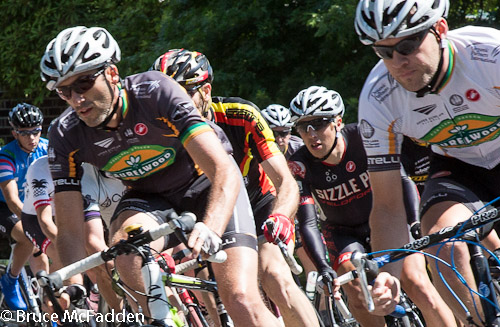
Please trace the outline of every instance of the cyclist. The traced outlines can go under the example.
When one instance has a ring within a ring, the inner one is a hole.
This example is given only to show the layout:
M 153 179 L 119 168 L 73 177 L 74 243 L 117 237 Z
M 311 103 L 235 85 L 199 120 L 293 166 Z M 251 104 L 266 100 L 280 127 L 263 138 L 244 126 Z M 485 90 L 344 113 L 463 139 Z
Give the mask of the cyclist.
M 2 291 L 5 296 L 7 304 L 12 310 L 26 310 L 27 306 L 21 295 L 18 279 L 19 273 L 32 254 L 35 246 L 25 238 L 20 218 L 24 199 L 24 187 L 26 171 L 31 163 L 39 157 L 47 154 L 47 139 L 41 138 L 43 115 L 40 109 L 32 104 L 20 103 L 9 112 L 8 121 L 12 128 L 12 134 L 15 140 L 2 147 L 0 151 L 0 196 L 0 231 L 5 235 L 13 239 L 16 243 L 13 250 L 12 261 L 7 271 L 0 280 Z M 41 257 L 30 261 L 34 264 L 41 265 Z
M 369 229 L 368 220 L 371 207 L 372 197 L 369 178 L 366 169 L 366 156 L 356 124 L 343 125 L 342 119 L 345 109 L 340 95 L 336 92 L 320 86 L 312 86 L 299 92 L 290 104 L 296 129 L 306 145 L 299 150 L 289 159 L 289 166 L 300 186 L 301 200 L 297 216 L 306 249 L 317 266 L 319 274 L 325 278 L 330 278 L 334 275 L 326 259 L 325 250 L 317 226 L 315 201 L 322 210 L 321 227 L 333 268 L 341 274 L 354 269 L 349 260 L 351 253 L 355 250 L 366 252 L 369 248 Z M 403 275 L 403 283 L 409 296 L 422 311 L 428 326 L 455 326 L 455 320 L 451 312 L 432 285 L 427 275 L 424 257 L 420 255 L 413 255 L 404 260 L 409 273 Z M 356 319 L 362 326 L 385 326 L 384 318 L 370 315 L 359 301 L 350 301 L 350 307 Z M 356 280 L 345 287 L 348 298 L 355 298 L 362 292 Z M 418 198 L 414 198 L 412 202 L 418 202 Z
M 286 164 L 286 160 L 276 145 L 272 133 L 257 107 L 253 103 L 237 97 L 212 97 L 213 70 L 206 56 L 201 53 L 184 49 L 173 49 L 160 56 L 153 65 L 152 69 L 160 71 L 173 78 L 187 90 L 201 114 L 221 127 L 228 137 L 234 150 L 234 157 L 242 172 L 252 207 L 258 236 L 264 235 L 270 242 L 275 239 L 263 228 L 267 219 L 273 219 L 276 225 L 274 230 L 280 230 L 283 241 L 288 244 L 293 238 L 294 234 L 293 224 L 288 217 L 294 217 L 298 202 L 298 187 Z M 264 237 L 260 237 L 264 242 L 259 242 L 259 280 L 268 297 L 277 305 L 287 326 L 318 326 L 318 322 L 311 303 L 297 285 L 278 247 L 270 243 L 265 242 Z
M 289 109 L 279 104 L 271 104 L 262 110 L 262 115 L 266 120 L 274 135 L 277 144 L 280 150 L 288 161 L 291 155 L 297 151 L 303 145 L 303 141 L 298 137 L 291 134 L 291 129 L 293 125 Z
M 500 132 L 496 126 L 500 118 L 498 112 L 500 76 L 500 69 L 496 62 L 496 54 L 500 41 L 500 31 L 490 28 L 468 26 L 450 31 L 446 19 L 449 6 L 449 0 L 414 0 L 410 1 L 360 0 L 356 11 L 355 28 L 362 43 L 371 46 L 380 60 L 368 75 L 359 100 L 359 126 L 368 158 L 368 165 L 374 196 L 374 205 L 370 220 L 374 249 L 394 248 L 406 243 L 403 203 L 398 181 L 401 146 L 403 134 L 430 145 L 433 152 L 428 179 L 421 201 L 421 215 L 422 233 L 429 234 L 464 220 L 484 204 L 500 194 L 497 187 L 500 156 Z M 440 257 L 448 261 L 453 247 L 457 267 L 469 286 L 476 285 L 469 264 L 469 253 L 465 244 L 448 244 L 440 250 Z M 442 269 L 443 276 L 460 298 L 464 299 L 471 314 L 476 314 L 469 291 L 450 269 Z M 393 299 L 397 297 L 395 278 L 383 273 L 377 279 L 373 291 Z M 441 283 L 436 269 L 431 265 L 436 288 L 464 323 L 466 318 L 463 310 Z M 485 245 L 492 250 L 499 248 L 500 242 L 496 233 L 491 233 Z M 395 264 L 387 268 L 395 277 L 399 276 L 399 266 Z M 388 311 L 395 301 L 383 301 Z
M 167 213 L 172 210 L 194 212 L 199 220 L 188 241 L 194 257 L 201 252 L 214 253 L 222 246 L 229 256 L 225 263 L 214 265 L 214 271 L 219 283 L 219 291 L 229 313 L 236 324 L 254 326 L 279 326 L 279 322 L 266 307 L 259 295 L 257 280 L 257 261 L 255 227 L 238 170 L 228 153 L 230 147 L 222 132 L 201 117 L 187 94 L 174 80 L 159 72 L 147 72 L 120 79 L 116 65 L 121 56 L 119 46 L 109 32 L 103 28 L 78 26 L 63 30 L 48 45 L 41 61 L 41 75 L 48 89 L 55 90 L 70 106 L 61 116 L 50 132 L 49 162 L 55 185 L 54 201 L 59 232 L 57 246 L 63 264 L 68 264 L 85 256 L 82 228 L 83 220 L 80 181 L 82 173 L 81 162 L 87 162 L 120 179 L 130 188 L 120 201 L 111 220 L 110 231 L 112 243 L 127 237 L 122 227 L 138 222 L 147 230 L 165 221 Z M 144 287 L 140 277 L 140 258 L 133 256 L 120 256 L 115 263 L 121 278 L 128 286 L 141 291 Z M 158 251 L 175 243 L 172 237 L 151 242 L 152 249 Z M 141 296 L 138 300 L 148 315 L 146 299 Z
M 54 187 L 47 156 L 42 156 L 33 162 L 28 169 L 26 176 L 26 187 L 25 198 L 21 218 L 24 231 L 26 236 L 39 250 L 48 255 L 52 262 L 51 266 L 42 267 L 46 271 L 53 271 L 62 268 L 55 244 L 57 233 L 57 227 L 54 221 L 55 209 L 53 202 Z M 123 183 L 116 179 L 106 177 L 93 166 L 87 163 L 83 163 L 82 192 L 84 204 L 84 221 L 85 247 L 89 255 L 107 248 L 104 236 L 104 232 L 101 217 L 109 223 L 112 214 L 125 190 Z M 120 310 L 120 302 L 112 288 L 108 272 L 104 267 L 86 272 L 93 281 L 97 281 L 100 290 L 109 305 L 116 310 Z M 86 300 L 95 311 L 98 299 L 93 297 L 92 289 Z M 73 282 L 78 285 L 84 281 L 79 276 L 78 283 Z

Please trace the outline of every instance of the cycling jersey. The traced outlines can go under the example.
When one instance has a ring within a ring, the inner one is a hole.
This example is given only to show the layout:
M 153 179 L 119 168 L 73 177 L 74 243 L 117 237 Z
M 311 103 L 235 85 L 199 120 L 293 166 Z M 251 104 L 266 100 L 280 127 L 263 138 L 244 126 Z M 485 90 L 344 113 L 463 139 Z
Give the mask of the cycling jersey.
M 361 94 L 359 104 L 359 125 L 368 158 L 368 169 L 372 171 L 399 169 L 399 164 L 403 134 L 430 144 L 433 151 L 439 154 L 456 158 L 468 164 L 491 169 L 500 163 L 500 116 L 498 112 L 500 101 L 500 31 L 496 29 L 470 26 L 447 32 L 448 40 L 446 44 L 450 51 L 450 65 L 444 81 L 436 94 L 429 94 L 417 99 L 415 92 L 407 91 L 391 76 L 382 61 L 375 66 L 368 77 Z
M 95 167 L 87 163 L 83 163 L 83 167 L 84 173 L 81 181 L 82 185 L 82 194 L 84 201 L 84 205 L 85 219 L 102 218 L 109 228 L 112 216 L 116 207 L 126 190 L 126 188 L 120 180 L 106 176 Z
M 19 198 L 23 203 L 25 194 L 25 176 L 29 166 L 38 158 L 47 154 L 47 150 L 48 140 L 41 137 L 37 147 L 33 152 L 29 153 L 22 150 L 17 140 L 12 141 L 0 149 L 0 183 L 12 179 L 16 180 L 19 193 Z M 5 198 L 2 192 L 0 192 L 0 201 L 5 202 Z
M 45 155 L 34 161 L 29 168 L 26 175 L 26 187 L 25 200 L 23 204 L 22 214 L 21 218 L 24 232 L 27 238 L 31 240 L 41 251 L 45 253 L 48 246 L 52 242 L 44 234 L 39 223 L 36 210 L 40 207 L 50 205 L 52 210 L 52 216 L 55 216 L 55 208 L 53 204 L 54 185 L 50 173 L 48 161 L 48 157 Z
M 190 184 L 203 173 L 194 163 L 184 147 L 194 137 L 202 133 L 218 129 L 215 125 L 211 127 L 198 113 L 191 100 L 179 84 L 163 73 L 152 71 L 127 77 L 124 81 L 120 94 L 123 101 L 122 112 L 122 120 L 118 128 L 112 130 L 89 127 L 79 119 L 73 108 L 68 108 L 59 118 L 49 133 L 50 144 L 49 149 L 49 159 L 51 172 L 55 183 L 55 192 L 70 190 L 80 190 L 80 181 L 83 174 L 82 162 L 90 163 L 137 190 L 152 193 L 174 194 L 178 189 Z M 230 145 L 219 128 L 218 135 L 229 152 Z
M 291 135 L 288 144 L 285 154 L 284 154 L 286 159 L 288 160 L 294 153 L 304 145 L 303 141 L 300 137 L 293 135 Z
M 342 138 L 337 142 L 344 142 L 346 150 L 339 164 L 332 165 L 319 161 L 313 157 L 305 146 L 298 150 L 289 160 L 289 167 L 298 183 L 301 197 L 300 206 L 317 202 L 322 212 L 320 219 L 331 225 L 356 226 L 366 223 L 371 209 L 371 189 L 366 164 L 366 155 L 363 149 L 362 142 L 356 124 L 348 124 L 341 131 Z
M 259 164 L 264 161 L 276 155 L 281 153 L 276 143 L 272 132 L 259 110 L 254 104 L 246 100 L 240 98 L 234 97 L 225 98 L 221 97 L 213 97 L 211 108 L 215 118 L 215 123 L 221 127 L 229 139 L 233 147 L 234 153 L 233 155 L 242 173 L 250 200 L 253 206 L 265 195 L 270 193 L 275 194 L 275 189 L 268 177 Z

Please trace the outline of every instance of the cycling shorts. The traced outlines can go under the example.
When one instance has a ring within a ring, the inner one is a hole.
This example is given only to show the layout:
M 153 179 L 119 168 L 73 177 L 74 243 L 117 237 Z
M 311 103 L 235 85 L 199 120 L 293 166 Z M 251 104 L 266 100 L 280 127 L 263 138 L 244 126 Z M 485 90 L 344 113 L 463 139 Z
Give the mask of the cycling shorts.
M 18 217 L 13 213 L 10 210 L 5 202 L 1 201 L 0 202 L 0 234 L 7 236 L 10 240 L 11 236 L 11 233 L 16 223 L 20 221 Z
M 206 176 L 202 175 L 193 183 L 189 187 L 174 194 L 167 195 L 156 193 L 145 193 L 133 190 L 129 190 L 122 198 L 115 211 L 111 219 L 111 223 L 123 212 L 129 210 L 145 213 L 159 224 L 166 222 L 166 216 L 173 210 L 179 214 L 185 211 L 193 212 L 199 220 L 204 216 L 211 184 Z M 255 225 L 250 205 L 246 191 L 242 181 L 239 195 L 231 218 L 222 237 L 222 248 L 225 249 L 233 247 L 248 247 L 257 251 L 257 245 Z M 165 239 L 165 249 L 172 247 L 180 243 L 175 236 L 170 237 L 168 235 Z
M 450 157 L 446 157 L 435 154 L 431 159 L 429 174 L 429 178 L 425 185 L 425 188 L 421 200 L 420 216 L 422 217 L 429 208 L 438 203 L 446 201 L 452 201 L 462 203 L 472 212 L 481 208 L 486 204 L 500 195 L 500 190 L 497 185 L 500 185 L 500 165 L 490 170 L 465 163 L 457 159 Z M 498 202 L 492 206 L 500 206 Z
M 334 270 L 337 270 L 340 264 L 350 260 L 351 253 L 356 250 L 364 253 L 370 251 L 369 239 L 370 231 L 368 223 L 352 227 L 334 225 L 322 225 L 321 228 L 326 244 L 330 261 Z
M 51 244 L 51 240 L 47 238 L 40 227 L 38 219 L 36 215 L 32 215 L 22 212 L 21 219 L 22 223 L 24 232 L 26 236 L 37 248 L 39 250 L 46 254 L 47 247 Z

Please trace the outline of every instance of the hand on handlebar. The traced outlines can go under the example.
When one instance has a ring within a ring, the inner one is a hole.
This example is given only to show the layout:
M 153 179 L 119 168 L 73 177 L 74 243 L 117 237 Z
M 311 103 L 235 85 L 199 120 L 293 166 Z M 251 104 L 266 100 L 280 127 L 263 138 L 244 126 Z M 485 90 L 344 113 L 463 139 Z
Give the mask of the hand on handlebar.
M 332 268 L 328 267 L 323 267 L 318 270 L 318 275 L 319 275 L 317 283 L 320 288 L 325 292 L 328 292 L 329 294 L 333 294 L 335 299 L 340 300 L 341 294 L 339 293 L 340 285 L 337 279 L 337 274 Z
M 399 280 L 395 277 L 386 272 L 380 272 L 374 282 L 373 286 L 368 286 L 372 297 L 375 308 L 372 313 L 379 316 L 383 316 L 391 314 L 395 310 L 396 306 L 399 302 L 400 294 L 400 284 Z M 360 298 L 366 307 L 366 302 L 362 294 L 360 294 Z
M 189 237 L 188 242 L 188 247 L 191 248 L 193 258 L 196 257 L 200 254 L 201 250 L 207 254 L 211 255 L 214 254 L 220 250 L 222 243 L 222 239 L 202 222 L 199 222 L 195 224 L 194 228 Z
M 294 225 L 289 218 L 284 215 L 277 213 L 270 215 L 262 227 L 264 236 L 268 242 L 277 244 L 276 240 L 279 239 L 287 245 L 293 240 L 295 239 L 295 230 Z M 271 231 L 268 230 L 267 223 L 270 219 L 274 225 L 274 229 Z

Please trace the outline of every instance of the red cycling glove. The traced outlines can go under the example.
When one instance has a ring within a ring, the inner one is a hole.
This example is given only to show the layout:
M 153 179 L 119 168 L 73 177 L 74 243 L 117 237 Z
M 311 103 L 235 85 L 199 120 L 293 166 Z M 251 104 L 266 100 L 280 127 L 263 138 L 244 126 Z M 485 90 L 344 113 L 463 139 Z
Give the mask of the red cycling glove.
M 275 243 L 278 238 L 287 245 L 292 240 L 294 240 L 295 236 L 295 227 L 288 217 L 278 213 L 270 215 L 262 227 L 264 236 L 268 242 Z M 270 220 L 274 222 L 274 230 L 270 232 L 267 227 L 266 222 Z

